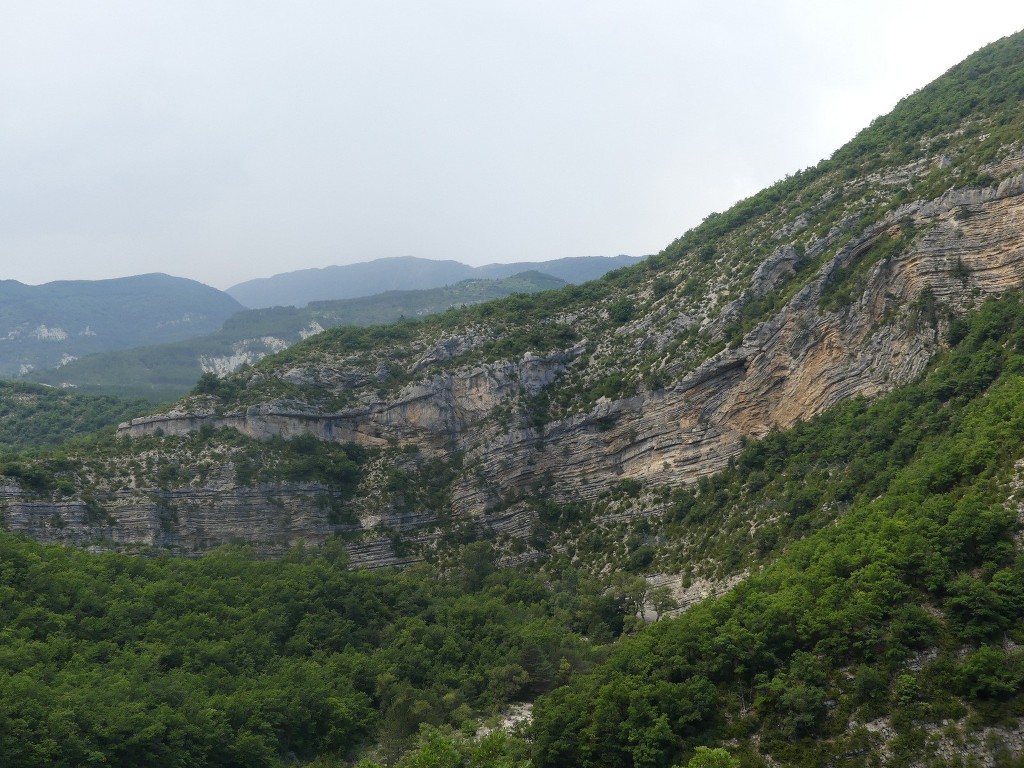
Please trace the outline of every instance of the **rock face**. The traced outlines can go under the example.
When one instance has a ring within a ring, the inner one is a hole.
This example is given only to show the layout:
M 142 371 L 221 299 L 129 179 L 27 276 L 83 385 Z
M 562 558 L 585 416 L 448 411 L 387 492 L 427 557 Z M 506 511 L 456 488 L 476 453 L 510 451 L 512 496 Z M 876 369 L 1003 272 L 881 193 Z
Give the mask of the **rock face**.
M 289 341 L 271 336 L 263 336 L 258 338 L 242 340 L 233 345 L 231 354 L 223 355 L 200 355 L 198 359 L 199 365 L 203 373 L 212 373 L 222 377 L 245 365 L 251 365 L 270 354 L 282 351 L 289 346 Z
M 563 502 L 594 500 L 626 479 L 652 486 L 687 484 L 724 468 L 748 440 L 814 416 L 847 397 L 875 395 L 916 378 L 940 346 L 945 319 L 976 305 L 987 296 L 1024 286 L 1024 176 L 1014 176 L 991 188 L 952 190 L 936 199 L 903 205 L 871 223 L 843 224 L 808 248 L 783 243 L 755 268 L 742 295 L 713 316 L 682 313 L 656 330 L 652 314 L 630 321 L 633 338 L 658 338 L 660 344 L 700 323 L 712 338 L 740 321 L 750 303 L 780 295 L 802 270 L 812 270 L 771 315 L 707 360 L 660 386 L 641 387 L 635 394 L 617 399 L 601 398 L 584 410 L 558 417 L 528 407 L 584 364 L 592 347 L 586 339 L 550 354 L 525 354 L 517 359 L 457 366 L 452 363 L 482 345 L 472 334 L 441 339 L 417 353 L 405 369 L 412 382 L 392 394 L 371 390 L 375 374 L 318 362 L 278 372 L 282 383 L 298 386 L 314 384 L 335 392 L 362 386 L 357 401 L 335 411 L 301 400 L 278 398 L 227 411 L 192 400 L 167 413 L 133 420 L 119 431 L 134 438 L 189 435 L 207 427 L 228 427 L 257 439 L 311 435 L 322 441 L 359 444 L 389 454 L 408 446 L 427 458 L 462 457 L 447 487 L 446 519 L 472 522 L 520 538 L 529 534 L 532 511 L 516 502 L 528 497 Z M 396 510 L 383 500 L 382 470 L 364 477 L 360 494 L 346 505 L 348 523 L 340 523 L 324 502 L 331 489 L 302 483 L 239 487 L 225 466 L 220 480 L 173 490 L 123 489 L 101 498 L 102 515 L 82 501 L 33 500 L 10 483 L 0 494 L 5 526 L 44 539 L 79 544 L 102 541 L 114 546 L 153 545 L 189 552 L 243 539 L 273 554 L 300 540 L 316 543 L 338 532 L 350 535 L 354 561 L 370 565 L 406 562 L 393 544 L 436 537 L 437 509 Z M 774 234 L 783 238 L 807 225 L 799 219 Z M 668 354 L 663 370 L 673 371 L 680 364 Z M 840 247 L 836 233 L 844 226 L 848 237 Z
M 548 385 L 583 351 L 580 346 L 544 357 L 529 355 L 519 361 L 478 367 L 445 375 L 438 375 L 406 388 L 394 399 L 326 414 L 299 403 L 278 402 L 255 405 L 240 412 L 222 415 L 213 412 L 177 411 L 136 419 L 118 429 L 122 434 L 138 437 L 153 435 L 187 435 L 207 425 L 216 428 L 229 427 L 255 438 L 278 437 L 289 438 L 310 434 L 322 440 L 346 443 L 353 442 L 373 447 L 409 442 L 437 450 L 447 450 L 459 447 L 463 435 L 489 414 L 494 407 L 514 394 L 535 394 Z
M 100 502 L 75 500 L 57 502 L 34 499 L 13 485 L 0 486 L 0 505 L 6 529 L 26 533 L 46 542 L 87 547 L 131 549 L 142 547 L 160 547 L 179 554 L 195 555 L 224 544 L 256 543 L 264 555 L 280 555 L 300 542 L 317 545 L 336 534 L 358 530 L 359 525 L 333 523 L 323 501 L 326 489 L 314 483 L 279 485 L 254 488 L 215 482 L 205 487 L 174 490 L 148 489 L 144 492 L 123 490 L 104 495 Z M 376 538 L 349 544 L 352 565 L 369 568 L 405 564 L 419 559 L 397 556 L 387 539 Z M 380 522 L 401 531 L 410 521 L 385 518 Z

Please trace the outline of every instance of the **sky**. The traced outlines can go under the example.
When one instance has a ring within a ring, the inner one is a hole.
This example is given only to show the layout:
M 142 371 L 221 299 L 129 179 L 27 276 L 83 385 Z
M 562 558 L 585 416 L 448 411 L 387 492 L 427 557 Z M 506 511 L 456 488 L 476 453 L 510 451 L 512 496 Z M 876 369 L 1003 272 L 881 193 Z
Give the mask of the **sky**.
M 1024 2 L 919 0 L 670 0 L 437 0 L 157 1 L 8 0 L 0 4 L 0 278 L 35 284 L 61 279 L 100 279 L 153 272 L 189 277 L 222 289 L 246 280 L 293 270 L 407 255 L 479 264 L 576 256 L 656 253 L 708 215 L 830 155 L 872 120 L 985 44 L 1024 28 Z

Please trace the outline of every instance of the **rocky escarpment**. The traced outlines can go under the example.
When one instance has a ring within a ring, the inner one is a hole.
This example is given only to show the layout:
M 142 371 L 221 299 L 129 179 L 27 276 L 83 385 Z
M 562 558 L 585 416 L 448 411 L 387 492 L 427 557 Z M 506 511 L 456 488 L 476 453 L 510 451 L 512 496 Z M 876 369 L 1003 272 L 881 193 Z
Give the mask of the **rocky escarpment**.
M 512 396 L 535 394 L 547 386 L 583 353 L 582 345 L 544 356 L 529 354 L 519 361 L 479 366 L 446 374 L 437 374 L 404 389 L 393 400 L 376 399 L 372 402 L 326 414 L 305 404 L 285 401 L 258 404 L 237 412 L 222 414 L 212 410 L 174 410 L 164 414 L 135 419 L 120 428 L 119 433 L 134 437 L 189 434 L 206 426 L 216 428 L 228 427 L 255 438 L 277 437 L 290 438 L 306 434 L 328 441 L 351 442 L 376 447 L 397 443 L 414 442 L 421 447 L 443 451 L 460 447 L 463 436 L 488 416 L 495 407 Z M 301 370 L 289 373 L 293 380 L 305 382 L 309 375 Z M 321 383 L 332 373 L 319 370 L 316 380 Z M 441 346 L 451 346 L 460 340 L 448 340 Z
M 396 397 L 336 413 L 291 409 L 287 403 L 260 404 L 238 413 L 176 412 L 135 420 L 121 431 L 130 435 L 187 433 L 207 424 L 232 427 L 252 436 L 313 434 L 322 439 L 377 445 L 411 442 L 437 450 L 461 449 L 474 469 L 457 482 L 452 500 L 456 514 L 482 515 L 504 496 L 538 488 L 559 501 L 593 497 L 627 477 L 655 484 L 687 482 L 723 468 L 745 440 L 814 416 L 845 397 L 874 395 L 918 376 L 940 343 L 940 306 L 959 311 L 987 296 L 1024 285 L 1024 180 L 1016 176 L 995 188 L 954 191 L 936 200 L 901 207 L 851 240 L 774 316 L 747 334 L 737 348 L 724 350 L 670 387 L 599 403 L 588 412 L 536 426 L 509 428 L 493 415 L 496 407 L 512 396 L 535 394 L 580 358 L 581 346 L 548 356 L 458 370 L 405 387 Z M 831 311 L 822 307 L 823 298 L 844 272 L 866 257 L 880 240 L 914 232 L 905 251 L 870 266 L 861 277 L 852 304 Z M 755 273 L 755 290 L 768 291 L 795 267 L 795 250 L 782 249 Z
M 989 94 L 960 104 L 959 96 L 974 80 L 957 71 L 911 98 L 826 160 L 707 220 L 643 263 L 588 284 L 455 309 L 417 322 L 328 330 L 222 380 L 208 374 L 173 410 L 121 426 L 122 446 L 102 461 L 78 454 L 79 470 L 61 470 L 48 482 L 30 462 L 9 472 L 3 524 L 45 538 L 81 542 L 93 537 L 120 546 L 143 544 L 199 551 L 223 541 L 247 540 L 273 551 L 291 542 L 344 534 L 352 545 L 407 558 L 409 541 L 468 541 L 480 526 L 516 540 L 502 555 L 527 557 L 538 518 L 560 519 L 547 505 L 600 501 L 627 488 L 643 488 L 624 515 L 657 514 L 656 496 L 725 468 L 747 441 L 813 416 L 848 397 L 876 395 L 918 377 L 944 341 L 952 320 L 991 296 L 1024 286 L 1024 163 L 1015 79 L 1019 61 L 1010 55 L 1001 63 L 1009 77 L 990 77 Z M 257 471 L 266 459 L 255 446 L 276 446 L 275 473 Z M 145 466 L 129 470 L 139 450 L 148 451 Z
M 657 484 L 687 482 L 723 468 L 745 440 L 813 416 L 846 397 L 870 396 L 906 382 L 920 374 L 940 342 L 938 306 L 954 309 L 976 304 L 981 297 L 1024 285 L 1024 186 L 1019 176 L 994 190 L 957 192 L 932 203 L 904 207 L 851 242 L 779 313 L 747 335 L 738 348 L 723 351 L 670 388 L 602 404 L 589 413 L 533 431 L 524 430 L 464 440 L 469 453 L 479 459 L 484 482 L 466 482 L 458 489 L 457 505 L 480 512 L 489 504 L 488 488 L 507 486 L 523 489 L 539 482 L 557 499 L 591 498 L 625 477 Z M 821 309 L 822 296 L 843 269 L 856 262 L 882 236 L 909 226 L 922 233 L 905 252 L 871 267 L 853 304 L 833 312 Z
M 227 410 L 215 399 L 192 398 L 168 413 L 133 420 L 119 431 L 126 437 L 184 436 L 227 427 L 259 440 L 310 435 L 329 443 L 356 443 L 378 452 L 377 470 L 364 472 L 358 493 L 340 506 L 329 487 L 301 482 L 238 484 L 230 460 L 207 480 L 176 488 L 134 481 L 84 498 L 40 499 L 9 482 L 0 495 L 5 527 L 53 541 L 123 547 L 158 546 L 188 553 L 235 541 L 251 541 L 268 553 L 280 552 L 298 541 L 317 543 L 337 533 L 348 537 L 355 562 L 372 565 L 406 562 L 454 521 L 487 527 L 513 538 L 528 539 L 536 513 L 520 500 L 534 498 L 566 503 L 596 499 L 627 479 L 652 487 L 687 483 L 724 468 L 747 440 L 813 416 L 846 397 L 874 395 L 917 377 L 940 345 L 947 319 L 991 295 L 1024 286 L 1024 177 L 1017 176 L 994 187 L 951 191 L 934 200 L 901 206 L 875 222 L 854 227 L 841 247 L 833 234 L 815 250 L 782 244 L 753 273 L 749 289 L 715 316 L 701 321 L 709 334 L 720 333 L 752 300 L 788 289 L 798 274 L 814 269 L 772 315 L 716 355 L 662 387 L 644 387 L 627 397 L 602 398 L 586 410 L 552 419 L 541 399 L 590 364 L 588 338 L 555 352 L 462 366 L 452 364 L 481 345 L 474 336 L 443 338 L 409 359 L 410 383 L 389 394 L 373 387 L 373 376 L 318 362 L 286 368 L 280 376 L 287 383 L 361 392 L 355 402 L 334 411 L 303 400 L 282 398 Z M 459 456 L 459 467 L 447 478 L 443 508 L 394 503 L 396 493 L 383 490 L 398 472 L 413 479 L 423 461 Z M 417 450 L 420 464 L 408 467 L 407 448 Z M 670 372 L 678 363 L 669 356 L 662 364 Z
M 26 533 L 45 542 L 101 549 L 137 550 L 156 547 L 184 555 L 196 555 L 225 544 L 256 544 L 263 555 L 280 555 L 299 543 L 317 545 L 338 534 L 349 537 L 348 547 L 353 566 L 369 568 L 407 564 L 421 559 L 410 545 L 404 552 L 396 552 L 389 537 L 358 535 L 363 528 L 349 510 L 332 503 L 331 489 L 319 483 L 279 483 L 245 487 L 234 482 L 234 467 L 225 465 L 205 482 L 181 488 L 119 489 L 82 498 L 58 500 L 44 499 L 11 483 L 0 486 L 0 510 L 6 530 Z M 417 529 L 430 521 L 414 515 L 377 515 L 373 521 L 375 527 L 407 535 L 412 546 L 417 542 Z

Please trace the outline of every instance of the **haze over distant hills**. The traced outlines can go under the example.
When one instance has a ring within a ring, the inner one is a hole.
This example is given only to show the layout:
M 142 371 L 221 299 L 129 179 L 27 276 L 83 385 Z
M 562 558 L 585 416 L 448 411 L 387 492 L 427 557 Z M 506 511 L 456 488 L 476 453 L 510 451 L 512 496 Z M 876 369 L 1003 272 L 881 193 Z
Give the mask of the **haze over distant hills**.
M 33 287 L 14 281 L 0 281 L 0 377 L 28 377 L 43 383 L 160 400 L 183 395 L 203 372 L 227 373 L 323 329 L 339 325 L 369 325 L 420 316 L 513 293 L 537 291 L 596 278 L 613 269 L 639 262 L 639 258 L 623 257 L 587 257 L 473 267 L 457 262 L 404 257 L 322 269 L 301 270 L 233 287 L 256 307 L 250 312 L 229 294 L 195 281 L 158 274 L 94 281 L 61 281 Z
M 149 274 L 106 280 L 58 281 L 36 286 L 26 285 L 14 280 L 0 281 L 0 376 L 18 376 L 32 369 L 53 367 L 87 354 L 135 346 L 165 343 L 213 332 L 229 317 L 243 308 L 233 298 L 218 290 L 193 280 L 161 274 Z
M 334 300 L 360 297 L 391 291 L 436 288 L 469 279 L 499 279 L 527 271 L 536 270 L 569 283 L 576 284 L 598 278 L 610 270 L 634 264 L 643 258 L 621 255 L 614 257 L 573 257 L 541 262 L 521 262 L 474 267 L 452 260 L 432 260 L 409 256 L 385 258 L 353 264 L 295 271 L 242 282 L 227 289 L 227 293 L 245 306 L 252 309 L 276 306 L 303 306 L 313 301 Z
M 177 398 L 188 392 L 204 372 L 221 376 L 287 347 L 324 329 L 343 325 L 366 326 L 422 317 L 453 307 L 470 305 L 516 293 L 531 293 L 565 286 L 565 281 L 533 271 L 498 279 L 473 279 L 438 288 L 387 292 L 370 296 L 310 303 L 305 307 L 281 306 L 241 311 L 228 318 L 217 332 L 171 343 L 114 350 L 87 356 L 53 369 L 32 371 L 25 376 L 31 380 L 53 386 L 70 387 L 83 392 L 147 398 L 155 402 Z

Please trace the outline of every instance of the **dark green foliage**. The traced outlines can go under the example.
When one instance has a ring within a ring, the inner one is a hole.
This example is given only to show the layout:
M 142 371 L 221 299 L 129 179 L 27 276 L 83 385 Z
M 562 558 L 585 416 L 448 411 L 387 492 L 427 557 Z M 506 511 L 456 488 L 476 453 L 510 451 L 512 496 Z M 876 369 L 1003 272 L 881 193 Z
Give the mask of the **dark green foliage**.
M 426 724 L 421 728 L 415 748 L 404 754 L 394 768 L 530 768 L 531 764 L 528 759 L 524 745 L 512 739 L 503 731 L 497 730 L 479 738 L 468 737 L 449 729 L 443 730 Z M 383 768 L 379 763 L 360 762 L 357 768 Z
M 428 458 L 415 454 L 409 456 L 408 469 L 393 469 L 389 472 L 383 489 L 394 509 L 399 512 L 420 513 L 428 511 L 437 516 L 446 519 L 450 516 L 450 501 L 449 494 L 450 486 L 462 467 L 462 454 L 454 453 L 447 460 L 439 458 Z
M 997 126 L 1012 125 L 1020 116 L 1019 106 L 1024 100 L 1024 50 L 1020 43 L 1021 37 L 1019 33 L 987 46 L 950 70 L 942 77 L 900 102 L 890 114 L 879 118 L 833 155 L 832 161 L 838 163 L 860 163 L 859 172 L 871 171 L 885 161 L 891 161 L 910 156 L 925 137 L 952 130 L 967 118 L 980 116 L 994 121 Z M 987 142 L 988 146 L 999 147 L 999 139 Z M 993 126 L 986 126 L 987 134 Z
M 211 395 L 226 400 L 236 397 L 242 389 L 242 383 L 237 379 L 224 379 L 211 372 L 202 373 L 191 392 L 192 395 Z
M 89 396 L 32 384 L 0 381 L 0 452 L 10 452 L 56 445 L 72 437 L 80 436 L 113 426 L 145 413 L 153 407 L 143 400 L 125 400 L 110 396 Z
M 971 698 L 1000 699 L 1004 700 L 1019 695 L 1024 677 L 1024 654 L 1018 651 L 1010 652 L 984 644 L 966 657 L 959 671 L 959 682 L 962 693 Z
M 695 745 L 759 730 L 763 747 L 786 765 L 817 765 L 844 752 L 851 713 L 870 720 L 892 705 L 900 707 L 894 721 L 908 755 L 924 747 L 913 740 L 915 724 L 959 717 L 973 705 L 982 719 L 1024 715 L 1024 656 L 1002 646 L 1008 636 L 1020 641 L 1024 619 L 1024 559 L 1013 544 L 1017 513 L 1005 504 L 1015 460 L 1024 455 L 1024 306 L 1016 296 L 987 303 L 969 322 L 959 345 L 936 365 L 925 380 L 871 404 L 853 403 L 748 448 L 730 473 L 701 482 L 698 493 L 678 494 L 673 515 L 679 521 L 702 517 L 709 526 L 727 505 L 778 504 L 790 520 L 819 516 L 805 531 L 821 529 L 790 545 L 777 562 L 715 602 L 703 604 L 676 620 L 661 621 L 616 648 L 607 664 L 538 702 L 534 727 L 534 756 L 537 766 L 670 765 Z M 848 510 L 834 526 L 824 528 L 826 511 L 842 500 Z M 933 656 L 918 675 L 907 671 L 908 660 L 931 649 Z M 815 491 L 807 497 L 800 488 L 813 481 Z M 680 719 L 680 701 L 692 704 Z
M 489 360 L 500 359 L 514 359 L 522 356 L 525 352 L 543 353 L 572 347 L 580 338 L 578 333 L 570 327 L 556 322 L 540 322 L 532 327 L 524 327 L 518 333 L 504 335 L 500 340 L 487 343 L 481 350 L 482 357 Z
M 623 297 L 611 303 L 609 307 L 609 317 L 611 321 L 617 325 L 621 325 L 629 321 L 635 317 L 636 309 L 633 303 L 627 298 Z
M 739 768 L 740 763 L 734 758 L 729 753 L 726 749 L 720 748 L 711 749 L 703 746 L 698 746 L 695 751 L 694 755 L 687 764 L 687 768 Z
M 55 487 L 53 475 L 44 468 L 36 466 L 27 466 L 23 463 L 18 461 L 10 461 L 0 465 L 0 472 L 4 476 L 12 478 L 25 490 L 36 495 L 46 495 L 51 493 Z
M 668 293 L 675 288 L 675 282 L 667 276 L 663 275 L 656 277 L 652 286 L 652 292 L 655 298 L 660 298 Z
M 367 450 L 359 445 L 327 443 L 308 434 L 288 440 L 276 438 L 264 442 L 240 437 L 234 439 L 242 448 L 241 454 L 235 457 L 236 481 L 241 485 L 250 485 L 281 482 L 318 482 L 327 486 L 341 499 L 354 493 L 360 477 L 361 468 L 368 456 Z M 211 435 L 210 439 L 220 439 L 218 435 Z
M 319 755 L 346 755 L 367 739 L 379 739 L 397 751 L 410 741 L 422 723 L 461 725 L 463 719 L 513 699 L 550 690 L 561 667 L 584 668 L 591 657 L 590 645 L 571 633 L 568 624 L 584 600 L 593 599 L 596 586 L 573 580 L 571 591 L 549 586 L 538 576 L 472 565 L 471 592 L 429 570 L 352 572 L 336 544 L 315 556 L 296 551 L 277 562 L 261 562 L 231 549 L 197 560 L 98 555 L 40 545 L 0 532 L 0 737 L 4 766 L 76 766 L 101 762 L 125 766 L 278 766 Z

